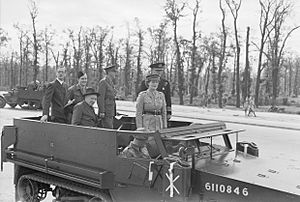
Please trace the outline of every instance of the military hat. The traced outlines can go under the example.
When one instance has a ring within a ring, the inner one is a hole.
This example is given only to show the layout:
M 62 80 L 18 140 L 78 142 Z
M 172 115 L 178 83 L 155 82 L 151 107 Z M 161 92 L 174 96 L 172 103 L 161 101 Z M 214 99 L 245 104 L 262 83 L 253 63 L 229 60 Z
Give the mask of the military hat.
M 112 65 L 102 68 L 106 71 L 115 71 L 116 72 L 117 70 L 117 66 L 115 65 Z
M 148 81 L 155 80 L 160 80 L 160 75 L 155 73 L 151 74 L 150 74 L 146 76 L 146 80 Z
M 161 62 L 157 62 L 159 63 L 154 63 L 149 66 L 152 70 L 153 69 L 155 68 L 157 70 L 161 70 L 162 72 L 165 66 L 165 63 Z
M 95 95 L 99 96 L 98 92 L 96 92 L 94 88 L 89 87 L 85 90 L 87 91 L 83 94 L 84 97 L 88 95 Z
M 78 79 L 85 75 L 86 74 L 82 71 L 80 71 L 77 73 L 77 77 Z

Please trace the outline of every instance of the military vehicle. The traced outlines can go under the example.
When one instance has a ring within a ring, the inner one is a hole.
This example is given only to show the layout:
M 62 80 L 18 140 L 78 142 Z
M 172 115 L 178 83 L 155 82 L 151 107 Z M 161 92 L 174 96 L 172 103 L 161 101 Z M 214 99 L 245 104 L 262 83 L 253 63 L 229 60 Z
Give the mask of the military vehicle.
M 5 162 L 10 162 L 14 164 L 14 178 L 16 201 L 26 201 L 39 202 L 46 198 L 47 192 L 52 192 L 54 202 L 95 201 L 126 201 L 130 202 L 153 201 L 242 201 L 272 201 L 285 202 L 300 201 L 300 190 L 295 181 L 279 180 L 280 173 L 275 170 L 264 170 L 266 164 L 259 156 L 258 146 L 252 142 L 241 141 L 241 133 L 243 129 L 229 129 L 221 122 L 194 123 L 186 121 L 169 121 L 169 128 L 154 132 L 140 131 L 136 130 L 135 117 L 122 116 L 115 121 L 114 129 L 79 126 L 49 122 L 43 123 L 39 122 L 40 117 L 16 118 L 11 126 L 4 126 L 1 139 L 1 171 Z M 155 140 L 157 155 L 146 158 L 124 157 L 121 153 L 130 142 L 133 136 Z M 270 183 L 276 181 L 280 183 Z
M 6 101 L 4 97 L 2 97 L 4 96 L 0 94 L 0 108 L 1 108 L 5 107 L 6 103 Z
M 42 101 L 44 93 L 44 89 L 41 87 L 32 87 L 32 85 L 28 85 L 27 87 L 17 87 L 3 94 L 3 95 L 0 99 L 0 108 L 4 107 L 6 103 L 12 108 L 14 108 L 18 105 L 22 108 L 26 107 L 30 109 L 41 109 L 42 107 Z

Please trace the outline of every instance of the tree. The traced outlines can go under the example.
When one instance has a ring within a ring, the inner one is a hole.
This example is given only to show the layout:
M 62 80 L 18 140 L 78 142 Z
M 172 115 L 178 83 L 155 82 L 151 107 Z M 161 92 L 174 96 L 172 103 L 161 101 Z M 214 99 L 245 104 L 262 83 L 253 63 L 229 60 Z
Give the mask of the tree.
M 36 28 L 36 22 L 38 14 L 38 8 L 35 2 L 33 1 L 31 1 L 30 10 L 30 14 L 32 22 L 33 33 L 33 71 L 34 69 L 33 76 L 33 80 L 34 84 L 36 84 L 37 78 L 39 71 L 39 67 L 38 56 L 40 48 L 40 42 L 39 44 L 38 34 Z
M 142 30 L 140 26 L 140 23 L 138 18 L 136 18 L 135 21 L 136 21 L 136 25 L 138 29 L 137 33 L 136 33 L 138 37 L 138 48 L 137 61 L 136 76 L 135 87 L 135 91 L 134 95 L 136 95 L 139 90 L 139 86 L 141 82 L 142 78 L 141 62 L 142 58 L 143 46 L 144 35 L 143 37 L 144 32 Z
M 221 43 L 219 59 L 218 78 L 218 105 L 221 109 L 223 106 L 223 94 L 224 90 L 223 81 L 223 76 L 222 74 L 225 67 L 226 48 L 227 36 L 227 31 L 225 25 L 225 20 L 226 16 L 224 8 L 222 6 L 222 0 L 219 0 L 219 7 L 222 13 L 222 21 L 221 19 L 222 28 Z
M 105 47 L 105 41 L 111 29 L 107 28 L 103 28 L 98 26 L 93 30 L 92 36 L 93 40 L 92 39 L 91 49 L 93 53 L 93 55 L 95 59 L 96 66 L 98 74 L 97 76 L 99 79 L 99 80 L 103 78 L 103 68 L 105 57 L 104 51 Z
M 49 67 L 49 55 L 51 51 L 52 50 L 50 50 L 53 45 L 53 40 L 54 32 L 50 27 L 46 27 L 43 33 L 44 37 L 43 36 L 44 41 L 43 46 L 45 53 L 45 75 L 43 80 L 46 82 L 47 82 L 49 78 L 48 79 Z
M 250 80 L 250 73 L 249 56 L 249 39 L 250 27 L 247 27 L 246 45 L 245 48 L 246 46 L 245 56 L 246 54 L 245 61 L 245 68 L 243 74 L 243 80 L 242 85 L 243 87 L 242 92 L 243 102 L 250 94 L 250 85 L 251 87 Z
M 258 63 L 256 79 L 255 92 L 255 105 L 259 107 L 258 97 L 259 99 L 259 92 L 261 81 L 261 76 L 262 72 L 266 66 L 267 65 L 263 65 L 262 61 L 265 45 L 270 34 L 272 30 L 270 26 L 274 20 L 275 19 L 271 12 L 274 2 L 275 4 L 274 0 L 268 0 L 264 2 L 265 1 L 259 0 L 260 6 L 260 18 L 259 22 L 260 34 L 260 46 L 255 43 L 254 44 L 258 49 Z
M 286 4 L 284 0 L 280 0 L 280 1 L 275 3 L 274 18 L 271 28 L 273 30 L 272 32 L 268 37 L 268 42 L 270 46 L 270 55 L 268 55 L 268 59 L 270 60 L 272 69 L 272 105 L 276 105 L 276 99 L 278 95 L 279 77 L 280 67 L 281 69 L 283 55 L 286 42 L 292 33 L 294 31 L 300 27 L 300 26 L 296 26 L 287 32 L 287 33 L 283 38 L 283 26 L 287 17 L 291 11 L 292 4 L 288 3 Z
M 239 10 L 241 6 L 242 0 L 225 0 L 225 1 L 229 8 L 233 18 L 234 28 L 235 39 L 236 49 L 236 97 L 237 95 L 236 103 L 236 107 L 240 108 L 240 47 L 238 35 L 237 22 L 239 11 Z
M 18 40 L 19 38 L 19 52 L 20 60 L 19 73 L 19 77 L 18 81 L 19 81 L 18 85 L 21 86 L 22 86 L 22 78 L 23 72 L 22 72 L 24 64 L 24 56 L 23 51 L 24 53 L 23 49 L 25 41 L 24 41 L 27 36 L 28 38 L 28 31 L 26 31 L 22 28 L 21 27 L 19 24 L 15 24 L 14 27 L 15 28 L 16 28 L 19 33 Z M 25 68 L 27 68 L 26 66 Z
M 195 6 L 192 11 L 193 11 L 193 23 L 192 30 L 193 28 L 192 35 L 192 49 L 191 58 L 190 79 L 189 84 L 190 92 L 190 96 L 189 103 L 192 104 L 193 102 L 193 97 L 195 96 L 197 89 L 196 82 L 196 57 L 197 47 L 196 43 L 197 35 L 196 27 L 197 23 L 197 17 L 199 10 L 200 4 L 199 0 L 195 0 Z
M 73 51 L 73 82 L 71 83 L 75 83 L 76 77 L 77 74 L 80 69 L 81 71 L 82 63 L 82 57 L 83 53 L 82 46 L 82 28 L 81 26 L 78 32 L 77 37 L 75 35 L 73 30 L 68 29 L 69 37 L 71 39 Z
M 182 12 L 186 5 L 185 3 L 181 3 L 181 5 L 179 5 L 174 1 L 176 0 L 167 0 L 165 7 L 165 11 L 167 15 L 168 19 L 170 19 L 172 23 L 173 27 L 174 42 L 176 51 L 176 57 L 177 75 L 178 93 L 180 101 L 179 104 L 182 105 L 184 104 L 183 96 L 184 94 L 184 82 L 185 84 L 184 77 L 184 70 L 182 64 L 181 58 L 181 54 L 179 44 L 177 33 L 178 22 L 180 18 L 184 16 Z
M 295 65 L 296 70 L 295 71 L 294 83 L 293 94 L 296 96 L 294 97 L 298 97 L 299 93 L 300 83 L 299 84 L 300 72 L 300 59 L 299 56 L 296 60 Z
M 131 45 L 131 40 L 130 42 L 131 36 L 130 29 L 128 24 L 128 34 L 127 38 L 125 42 L 125 58 L 124 75 L 124 85 L 125 97 L 127 97 L 130 93 L 130 88 L 131 90 L 130 83 L 131 71 L 132 55 L 133 47 Z

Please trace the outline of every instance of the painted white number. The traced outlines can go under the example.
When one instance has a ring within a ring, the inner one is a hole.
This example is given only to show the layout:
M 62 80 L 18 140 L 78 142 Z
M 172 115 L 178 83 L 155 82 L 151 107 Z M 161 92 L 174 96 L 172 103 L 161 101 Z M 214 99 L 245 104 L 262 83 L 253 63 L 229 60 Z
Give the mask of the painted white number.
M 230 194 L 232 193 L 232 187 L 229 185 L 228 184 L 226 191 L 229 195 Z
M 239 187 L 236 187 L 234 190 L 234 194 L 235 192 L 238 196 L 239 194 Z
M 205 185 L 205 189 L 209 191 L 210 191 L 211 187 L 210 188 L 210 183 L 207 182 Z
M 217 184 L 207 182 L 206 184 L 205 182 L 205 189 L 208 191 L 224 193 L 230 194 L 233 193 L 237 195 L 243 194 L 241 195 L 246 196 L 248 196 L 249 195 L 248 188 L 232 187 L 231 185 Z
M 221 184 L 219 188 L 221 193 L 224 193 L 225 191 L 225 185 Z
M 242 192 L 244 196 L 248 196 L 248 189 L 247 188 L 243 188 Z

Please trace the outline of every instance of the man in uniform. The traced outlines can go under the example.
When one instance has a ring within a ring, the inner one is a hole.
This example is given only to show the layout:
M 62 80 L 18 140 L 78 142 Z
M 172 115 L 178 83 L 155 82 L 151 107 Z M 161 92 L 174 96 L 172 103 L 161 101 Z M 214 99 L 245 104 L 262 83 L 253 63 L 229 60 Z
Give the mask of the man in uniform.
M 93 106 L 96 101 L 97 101 L 98 93 L 92 88 L 87 88 L 85 93 L 83 94 L 84 100 L 75 105 L 74 108 L 72 118 L 72 124 L 75 125 L 79 125 L 95 127 L 98 125 L 98 118 L 94 110 Z
M 157 63 L 155 63 L 150 65 L 149 67 L 151 68 L 151 74 L 159 74 L 160 78 L 161 78 L 158 86 L 157 90 L 164 93 L 166 101 L 167 111 L 167 119 L 169 120 L 171 117 L 172 112 L 171 107 L 171 99 L 170 86 L 169 81 L 165 80 L 167 79 L 162 78 L 162 76 L 164 72 L 165 64 L 161 62 Z M 148 88 L 146 85 L 146 84 L 145 80 L 143 80 L 140 87 L 138 92 L 137 95 L 141 92 L 147 90 Z
M 64 107 L 67 102 L 66 95 L 68 86 L 65 84 L 64 80 L 66 75 L 66 71 L 65 67 L 58 67 L 56 71 L 56 79 L 48 84 L 43 100 L 43 115 L 39 121 L 44 122 L 48 121 L 49 117 L 49 110 L 51 105 L 51 115 L 50 120 L 54 122 L 65 123 L 67 123 L 67 119 L 64 112 Z
M 114 87 L 114 82 L 116 74 L 116 65 L 112 65 L 105 68 L 104 69 L 106 73 L 106 76 L 99 82 L 99 86 L 98 90 L 99 96 L 97 101 L 98 107 L 98 115 L 102 120 L 102 124 L 104 128 L 113 128 L 113 121 L 116 114 L 116 108 L 115 97 L 117 92 Z

